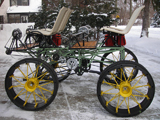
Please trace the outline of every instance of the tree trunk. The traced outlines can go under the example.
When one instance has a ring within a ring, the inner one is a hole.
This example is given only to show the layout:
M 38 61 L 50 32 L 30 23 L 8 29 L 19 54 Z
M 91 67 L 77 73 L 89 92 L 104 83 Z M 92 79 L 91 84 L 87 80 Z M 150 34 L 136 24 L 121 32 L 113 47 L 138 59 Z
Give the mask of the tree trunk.
M 130 0 L 130 19 L 132 15 L 132 0 Z
M 144 36 L 148 37 L 149 33 L 148 29 L 149 27 L 149 10 L 150 4 L 150 0 L 145 0 L 144 5 L 145 5 L 143 19 L 142 30 L 140 38 L 141 37 L 146 37 Z
M 115 6 L 117 9 L 117 0 L 115 2 Z M 117 27 L 117 23 L 118 24 L 116 20 L 115 25 L 115 27 Z M 117 16 L 117 11 L 116 14 Z

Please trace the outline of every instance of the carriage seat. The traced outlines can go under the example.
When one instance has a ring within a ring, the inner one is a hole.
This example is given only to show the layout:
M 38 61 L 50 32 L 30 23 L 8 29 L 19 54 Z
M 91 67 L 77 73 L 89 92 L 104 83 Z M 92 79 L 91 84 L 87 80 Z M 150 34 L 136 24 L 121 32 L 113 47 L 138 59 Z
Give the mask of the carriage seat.
M 40 35 L 47 36 L 51 36 L 61 32 L 64 30 L 70 16 L 72 11 L 74 11 L 69 8 L 63 7 L 62 6 L 61 10 L 60 10 L 55 22 L 55 23 L 52 29 L 46 28 L 48 29 L 42 29 L 34 30 L 30 29 L 26 31 L 30 35 L 27 40 L 29 40 L 29 43 L 26 42 L 25 44 L 20 43 L 20 45 L 13 42 L 12 47 L 11 49 L 10 47 L 10 50 L 15 51 L 21 51 L 34 48 L 35 47 L 41 46 L 40 45 L 40 43 L 38 42 L 33 42 L 33 43 L 31 42 L 29 37 L 32 36 Z M 16 40 L 18 44 L 21 40 L 17 39 L 19 40 Z
M 30 31 L 31 33 L 40 34 L 47 36 L 50 36 L 55 34 L 58 33 L 62 32 L 64 30 L 70 16 L 73 10 L 69 9 L 71 8 L 62 7 L 61 10 L 60 10 L 55 22 L 55 23 L 52 29 L 46 28 L 48 29 L 44 29 L 32 30 Z
M 125 29 L 121 29 L 109 26 L 105 26 L 100 29 L 102 31 L 107 31 L 119 34 L 122 34 L 123 35 L 128 33 L 133 25 L 135 21 L 139 15 L 139 14 L 141 11 L 145 6 L 140 6 L 142 7 L 137 8 L 133 13 Z

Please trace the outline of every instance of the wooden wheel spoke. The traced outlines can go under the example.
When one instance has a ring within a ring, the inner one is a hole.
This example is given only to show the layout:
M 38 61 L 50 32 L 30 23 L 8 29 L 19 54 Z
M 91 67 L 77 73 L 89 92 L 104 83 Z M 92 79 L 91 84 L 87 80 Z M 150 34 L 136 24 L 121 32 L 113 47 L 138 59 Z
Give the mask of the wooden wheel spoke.
M 134 85 L 133 90 L 135 88 L 148 87 L 150 88 L 151 87 L 148 83 L 147 85 L 135 86 Z
M 135 88 L 132 88 L 140 94 L 142 95 L 132 95 L 135 96 L 142 97 L 146 97 L 147 99 L 151 99 L 147 96 L 149 95 L 146 95 L 139 91 Z
M 28 66 L 29 68 L 28 63 L 26 63 L 27 67 L 27 82 L 28 80 Z
M 114 77 L 115 75 L 112 73 L 110 73 L 112 77 L 116 84 L 117 86 L 118 84 Z M 116 75 L 116 77 L 117 77 L 117 76 Z
M 28 91 L 26 91 L 22 93 L 22 91 L 25 89 L 23 88 L 14 98 L 14 100 L 18 97 L 26 93 Z
M 35 78 L 36 76 L 37 78 L 38 72 L 40 65 L 38 65 L 35 72 L 36 72 Z
M 32 76 L 32 79 L 34 77 L 35 73 L 33 73 L 33 72 L 29 64 L 29 62 L 27 65 L 29 68 L 31 72 Z
M 28 97 L 27 96 L 28 91 L 27 93 L 26 91 L 25 102 L 23 105 L 24 107 L 26 105 L 32 93 L 33 92 L 30 93 Z
M 126 69 L 128 71 L 129 75 L 128 79 L 126 80 L 128 81 L 130 81 L 132 77 L 133 75 L 133 73 L 135 69 L 132 69 L 131 73 L 130 71 Z M 130 80 L 129 80 L 129 79 L 130 79 Z
M 124 72 L 123 68 L 121 68 L 121 75 L 123 74 L 123 76 L 125 80 L 126 82 L 126 76 Z M 122 77 L 122 76 L 121 76 L 121 77 Z
M 18 85 L 17 85 L 9 87 L 9 90 L 13 88 L 20 87 L 24 87 L 24 85 L 20 84 Z
M 136 79 L 141 78 L 144 76 L 142 75 L 138 76 L 133 79 L 130 79 L 129 83 L 130 82 L 131 82 Z
M 35 92 L 34 90 L 33 95 L 35 103 L 34 109 L 35 108 L 36 108 L 38 104 L 37 100 L 36 102 L 36 98 L 35 94 L 36 96 Z
M 53 91 L 48 90 L 40 86 L 38 86 L 39 89 L 49 92 L 52 94 L 53 94 Z
M 118 61 L 118 59 L 112 52 L 112 56 L 114 60 L 114 61 Z
M 125 60 L 126 58 L 129 54 L 128 52 L 125 56 Z
M 47 85 L 51 83 L 53 83 L 53 81 L 49 80 L 42 80 L 40 81 L 48 82 L 41 85 L 39 86 L 41 87 Z
M 137 81 L 133 87 L 133 88 L 137 85 L 144 75 L 145 74 L 141 75 L 141 76 L 138 81 Z M 131 81 L 133 81 L 132 79 Z
M 35 92 L 35 96 L 36 95 L 40 98 L 45 101 L 46 104 L 48 99 L 43 98 L 43 96 L 41 96 Z
M 116 105 L 116 113 L 118 113 L 119 104 L 120 98 L 120 94 L 118 97 L 117 107 Z
M 17 79 L 16 80 L 15 76 L 11 75 L 10 78 L 13 78 L 19 83 L 23 86 L 25 85 Z
M 104 63 L 103 64 L 103 69 L 104 67 L 107 68 L 105 67 L 110 66 Z
M 40 80 L 41 80 L 45 77 L 48 72 L 43 72 L 42 75 L 41 75 L 37 77 L 38 79 L 41 78 Z
M 25 79 L 27 78 L 16 76 L 13 77 L 21 79 Z
M 128 99 L 128 105 L 125 97 L 125 102 L 128 110 L 128 114 L 130 114 L 129 101 L 129 96 Z
M 118 84 L 114 77 L 115 77 L 121 81 L 123 81 L 123 80 L 114 74 L 113 73 L 109 73 L 113 76 L 112 77 L 116 83 L 117 84 Z
M 142 109 L 141 105 L 139 104 L 137 100 L 134 96 L 133 93 L 130 97 L 134 102 L 138 104 L 140 109 Z
M 116 86 L 116 84 L 108 82 L 107 83 L 104 79 L 102 83 L 103 85 L 104 83 L 109 85 L 115 88 Z
M 133 58 L 128 61 L 134 61 L 134 58 Z
M 119 92 L 108 101 L 106 101 L 106 105 L 107 107 L 109 103 L 115 99 L 120 95 L 120 92 Z
M 119 96 L 116 108 L 116 112 L 118 112 L 118 108 L 121 106 L 125 99 L 124 97 L 123 101 L 119 104 L 120 100 L 120 92 L 118 95 L 118 98 Z
M 45 103 L 47 103 L 47 100 L 43 93 L 41 89 L 39 89 L 42 95 L 44 100 L 45 100 Z
M 103 92 L 104 91 L 101 91 L 101 95 L 106 94 L 118 94 L 116 93 L 107 93 L 107 92 L 112 90 L 116 88 L 112 88 L 108 90 L 107 90 Z
M 18 66 L 17 69 L 19 69 L 19 70 L 26 79 L 27 77 Z
M 31 72 L 30 74 L 32 74 L 32 78 L 34 78 L 35 77 L 36 70 L 33 72 L 31 67 L 29 63 L 27 63 L 27 71 L 29 71 L 28 68 L 30 69 Z M 29 76 L 29 75 L 26 75 Z M 28 73 L 27 73 L 28 74 Z
M 141 97 L 146 97 L 147 99 L 151 99 L 147 96 L 149 95 L 134 95 L 132 96 Z

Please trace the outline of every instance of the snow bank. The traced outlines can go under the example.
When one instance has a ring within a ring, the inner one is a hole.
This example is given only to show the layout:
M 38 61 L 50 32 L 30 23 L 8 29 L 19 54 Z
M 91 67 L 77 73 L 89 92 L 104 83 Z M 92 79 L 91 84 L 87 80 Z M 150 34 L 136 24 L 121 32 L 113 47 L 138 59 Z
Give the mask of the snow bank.
M 147 54 L 152 54 L 152 55 L 160 57 L 160 28 L 149 28 L 149 38 L 146 37 L 140 38 L 141 30 L 142 27 L 140 26 L 133 26 L 131 30 L 127 35 L 126 33 L 126 43 L 127 41 L 126 47 L 129 47 L 136 50 L 143 52 Z M 124 28 L 124 26 L 123 26 L 119 28 Z

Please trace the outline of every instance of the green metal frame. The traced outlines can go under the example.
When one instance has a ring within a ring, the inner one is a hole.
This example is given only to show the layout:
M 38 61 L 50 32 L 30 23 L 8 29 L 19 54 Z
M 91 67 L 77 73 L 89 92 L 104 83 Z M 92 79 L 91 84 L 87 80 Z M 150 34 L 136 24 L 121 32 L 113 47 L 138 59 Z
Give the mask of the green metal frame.
M 59 56 L 62 56 L 68 59 L 69 58 L 73 58 L 77 59 L 78 63 L 78 67 L 82 67 L 82 59 L 89 60 L 89 63 L 84 67 L 89 67 L 93 61 L 95 62 L 111 64 L 111 63 L 118 62 L 108 58 L 104 58 L 108 60 L 106 61 L 101 61 L 103 54 L 108 53 L 117 52 L 115 51 L 120 51 L 120 56 L 119 61 L 121 61 L 125 59 L 125 50 L 124 46 L 119 46 L 117 45 L 113 47 L 105 46 L 104 45 L 105 40 L 101 42 L 98 42 L 95 48 L 72 48 L 71 46 L 75 45 L 74 41 L 78 42 L 77 37 L 69 38 L 70 42 L 68 46 L 64 47 L 62 47 L 55 45 L 56 44 L 52 41 L 51 36 L 45 36 L 39 33 L 40 34 L 29 32 L 26 37 L 24 41 L 24 43 L 19 39 L 15 37 L 12 40 L 12 42 L 9 48 L 5 46 L 6 49 L 12 51 L 26 53 L 28 53 L 31 57 L 36 58 L 40 57 L 42 55 L 47 56 L 42 59 L 46 61 L 51 65 L 54 64 L 59 62 L 60 61 L 49 60 L 48 62 L 48 57 L 51 58 L 52 58 L 55 53 L 58 53 Z M 32 39 L 35 40 L 35 43 L 39 43 L 39 46 L 34 46 L 31 48 L 23 49 L 19 50 L 15 48 L 18 48 L 19 43 L 23 45 L 23 47 L 26 47 L 28 43 L 26 42 L 28 41 L 30 45 Z M 117 35 L 119 34 L 112 33 L 108 33 L 111 35 Z M 48 39 L 50 42 L 52 43 L 48 43 Z M 43 43 L 41 46 L 41 42 Z M 37 40 L 36 38 L 37 36 Z
M 101 47 L 101 44 L 103 43 L 99 43 L 95 49 L 72 49 L 68 47 L 64 48 L 59 48 L 61 47 L 55 48 L 33 48 L 29 50 L 20 51 L 16 51 L 19 52 L 28 53 L 31 57 L 35 57 L 37 58 L 41 53 L 41 55 L 44 54 L 49 57 L 53 57 L 51 56 L 56 52 L 58 52 L 59 56 L 62 56 L 66 58 L 74 58 L 78 60 L 79 62 L 79 67 L 81 67 L 82 61 L 82 59 L 85 59 L 90 60 L 89 64 L 86 66 L 89 67 L 89 66 L 93 61 L 100 62 L 111 63 L 108 61 L 112 61 L 114 62 L 113 60 L 106 58 L 104 58 L 109 60 L 107 61 L 102 61 L 99 59 L 97 58 L 102 58 L 102 55 L 106 53 L 112 53 L 110 52 L 120 51 L 121 57 L 120 55 L 120 60 L 124 60 L 125 58 L 125 51 L 123 46 L 119 47 Z M 49 64 L 55 64 L 55 61 L 50 61 Z M 47 61 L 47 60 L 48 59 L 44 60 Z

